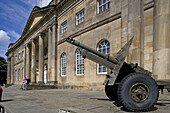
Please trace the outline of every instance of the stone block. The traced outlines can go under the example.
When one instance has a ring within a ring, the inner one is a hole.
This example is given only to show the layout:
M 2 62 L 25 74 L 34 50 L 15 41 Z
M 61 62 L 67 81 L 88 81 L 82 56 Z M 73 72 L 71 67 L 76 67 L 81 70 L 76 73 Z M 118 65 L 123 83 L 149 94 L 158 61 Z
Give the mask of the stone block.
M 153 55 L 154 55 L 153 64 L 153 73 L 154 75 L 158 75 L 158 79 L 166 79 L 170 78 L 170 68 L 169 70 L 170 64 L 170 58 L 169 60 L 170 56 L 170 49 L 166 48 L 167 49 L 162 49 L 154 52 Z

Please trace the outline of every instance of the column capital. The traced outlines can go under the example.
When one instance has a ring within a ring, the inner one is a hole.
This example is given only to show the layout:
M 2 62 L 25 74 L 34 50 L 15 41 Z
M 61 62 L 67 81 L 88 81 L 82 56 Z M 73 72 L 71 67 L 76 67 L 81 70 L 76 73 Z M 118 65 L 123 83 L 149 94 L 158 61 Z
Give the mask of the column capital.
M 55 21 L 56 22 L 53 22 L 51 26 L 54 27 L 52 26 L 57 25 L 59 24 Z
M 26 44 L 26 48 L 27 46 L 29 48 L 31 44 L 30 43 L 30 42 Z
M 12 59 L 11 58 L 12 57 L 7 58 L 7 62 L 8 62 Z
M 38 41 L 36 40 L 38 39 L 35 38 L 31 39 L 31 42 L 35 42 L 34 43 Z
M 49 28 L 52 32 L 52 24 L 47 27 L 47 31 L 49 31 Z
M 53 21 L 56 22 L 57 22 L 57 18 L 59 18 L 55 15 L 53 18 Z
M 55 14 L 54 18 L 57 22 L 57 18 L 58 18 Z
M 41 32 L 40 31 L 39 36 L 41 36 L 43 39 L 45 37 L 45 33 Z

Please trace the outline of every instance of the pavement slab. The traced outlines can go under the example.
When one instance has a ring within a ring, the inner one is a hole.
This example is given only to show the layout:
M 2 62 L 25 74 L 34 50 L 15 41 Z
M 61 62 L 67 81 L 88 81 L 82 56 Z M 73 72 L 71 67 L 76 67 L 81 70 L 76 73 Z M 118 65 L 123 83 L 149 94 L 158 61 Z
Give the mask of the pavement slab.
M 2 100 L 3 100 L 0 104 L 4 107 L 7 112 L 8 113 L 124 113 L 129 112 L 119 103 L 121 102 L 110 101 L 106 96 L 104 91 L 93 91 L 81 90 L 61 89 L 56 89 L 36 90 L 22 90 L 20 89 L 20 85 L 14 85 L 7 88 L 3 88 L 3 93 Z M 159 99 L 154 108 L 150 111 L 148 112 L 155 113 L 170 113 L 170 93 L 165 93 L 167 94 L 160 95 Z

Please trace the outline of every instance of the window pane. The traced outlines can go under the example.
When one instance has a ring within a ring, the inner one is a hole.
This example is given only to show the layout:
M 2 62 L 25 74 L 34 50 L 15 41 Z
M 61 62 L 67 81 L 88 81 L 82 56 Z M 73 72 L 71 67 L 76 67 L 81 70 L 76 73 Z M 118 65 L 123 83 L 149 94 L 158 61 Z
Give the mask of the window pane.
M 104 11 L 109 8 L 110 8 L 110 0 L 98 0 L 98 12 L 100 13 Z
M 76 60 L 77 64 L 76 62 L 77 66 L 76 64 L 76 71 L 77 69 L 76 74 L 84 74 L 84 59 L 80 53 L 80 52 L 82 49 L 81 48 L 77 50 L 76 55 Z
M 99 0 L 99 6 L 102 5 L 102 0 Z
M 66 32 L 67 32 L 67 21 L 66 21 L 62 24 L 61 25 L 61 32 L 62 34 Z
M 110 45 L 109 41 L 105 40 L 101 42 L 100 42 L 97 48 L 98 51 L 103 53 L 106 54 L 110 55 Z M 109 70 L 108 69 L 100 64 L 98 64 L 98 73 L 105 73 Z
M 67 61 L 66 54 L 64 53 L 61 58 L 61 75 L 66 75 L 66 71 Z
M 82 23 L 83 21 L 84 23 L 84 10 L 81 11 L 81 12 L 76 15 L 77 21 L 76 19 L 77 23 L 76 21 L 77 25 L 78 25 Z
M 103 12 L 102 11 L 102 7 L 99 7 L 99 13 Z

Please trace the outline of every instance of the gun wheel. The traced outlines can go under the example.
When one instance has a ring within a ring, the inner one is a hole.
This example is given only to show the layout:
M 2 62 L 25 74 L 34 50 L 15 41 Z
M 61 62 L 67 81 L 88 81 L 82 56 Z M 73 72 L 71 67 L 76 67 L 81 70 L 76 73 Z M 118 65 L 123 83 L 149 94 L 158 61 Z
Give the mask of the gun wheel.
M 107 96 L 110 100 L 117 101 L 118 99 L 117 92 L 118 86 L 112 85 L 114 86 L 110 86 L 109 87 L 108 82 L 105 87 L 105 92 Z
M 131 111 L 137 112 L 140 111 L 147 111 L 151 109 L 157 101 L 159 96 L 158 86 L 157 85 L 155 81 L 152 77 L 145 74 L 139 73 L 134 73 L 130 74 L 121 80 L 120 85 L 118 87 L 118 97 L 120 101 L 123 105 L 126 108 Z

